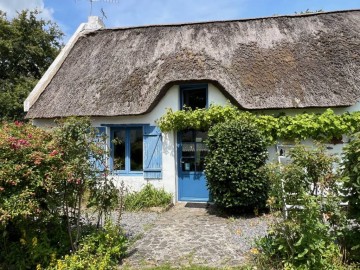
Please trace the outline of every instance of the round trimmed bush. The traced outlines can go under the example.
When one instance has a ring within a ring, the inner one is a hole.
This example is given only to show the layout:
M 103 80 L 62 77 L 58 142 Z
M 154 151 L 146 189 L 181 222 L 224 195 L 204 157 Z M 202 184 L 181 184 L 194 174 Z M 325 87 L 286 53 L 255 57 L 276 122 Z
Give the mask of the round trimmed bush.
M 241 121 L 233 120 L 224 123 L 220 123 L 210 128 L 207 143 L 209 152 L 206 158 L 205 172 L 209 189 L 216 204 L 227 209 L 240 210 L 249 210 L 257 208 L 263 208 L 266 202 L 269 185 L 265 175 L 258 170 L 265 164 L 267 157 L 267 153 L 266 144 L 264 139 L 253 124 Z

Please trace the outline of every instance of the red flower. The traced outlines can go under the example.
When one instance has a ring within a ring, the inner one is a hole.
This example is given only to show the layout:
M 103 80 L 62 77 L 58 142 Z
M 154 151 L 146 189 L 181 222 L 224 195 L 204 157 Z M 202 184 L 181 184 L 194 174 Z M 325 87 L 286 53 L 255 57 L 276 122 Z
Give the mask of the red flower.
M 28 141 L 24 139 L 17 139 L 13 137 L 9 137 L 8 140 L 10 143 L 10 147 L 15 150 L 20 148 L 24 146 L 28 146 L 30 145 Z
M 16 120 L 14 123 L 15 125 L 19 127 L 23 125 L 23 123 L 19 121 Z

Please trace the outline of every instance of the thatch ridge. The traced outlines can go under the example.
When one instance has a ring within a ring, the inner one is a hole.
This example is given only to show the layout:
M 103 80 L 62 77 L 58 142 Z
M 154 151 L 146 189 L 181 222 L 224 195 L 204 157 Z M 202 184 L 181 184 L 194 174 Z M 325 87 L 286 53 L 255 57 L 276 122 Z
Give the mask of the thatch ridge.
M 49 118 L 73 115 L 104 116 L 147 114 L 155 106 L 171 85 L 181 82 L 196 81 L 206 81 L 216 84 L 224 94 L 241 107 L 248 109 L 292 108 L 350 106 L 360 99 L 360 10 L 291 15 L 252 19 L 134 27 L 98 30 L 84 35 L 80 37 L 65 61 L 39 98 L 28 112 L 27 118 Z
M 172 27 L 192 25 L 198 25 L 216 23 L 221 23 L 242 22 L 256 20 L 260 20 L 272 18 L 286 18 L 301 17 L 316 16 L 320 14 L 345 13 L 356 11 L 360 11 L 360 9 L 351 9 L 347 10 L 327 11 L 314 12 L 304 13 L 292 14 L 278 15 L 258 17 L 243 18 L 239 19 L 219 20 L 200 21 L 188 22 L 167 23 L 161 24 L 153 24 L 132 26 L 122 27 L 112 27 L 96 30 L 99 31 L 113 31 L 120 30 L 139 29 L 143 28 L 162 27 L 166 26 L 167 27 Z

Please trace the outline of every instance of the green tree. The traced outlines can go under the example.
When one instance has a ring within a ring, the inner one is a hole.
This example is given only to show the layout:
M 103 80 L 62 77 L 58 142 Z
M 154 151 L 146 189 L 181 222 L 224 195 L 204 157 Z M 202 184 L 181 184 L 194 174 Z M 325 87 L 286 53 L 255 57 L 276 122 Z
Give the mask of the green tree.
M 26 10 L 17 14 L 19 15 L 11 20 L 7 18 L 6 14 L 0 11 L 0 106 L 0 118 L 7 119 L 20 119 L 24 117 L 23 106 L 23 102 L 29 93 L 57 55 L 62 45 L 61 40 L 63 34 L 57 25 L 53 22 L 38 18 L 40 11 L 30 11 Z

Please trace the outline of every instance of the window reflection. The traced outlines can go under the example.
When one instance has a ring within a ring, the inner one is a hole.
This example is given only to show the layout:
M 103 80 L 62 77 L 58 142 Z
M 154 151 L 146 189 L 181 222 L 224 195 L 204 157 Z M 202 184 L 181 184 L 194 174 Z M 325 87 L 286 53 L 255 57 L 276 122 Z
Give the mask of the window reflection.
M 113 132 L 113 170 L 118 171 L 123 171 L 124 173 L 137 172 L 143 171 L 143 127 L 125 127 L 123 128 L 115 128 Z
M 125 129 L 121 130 L 118 130 L 114 132 L 114 138 L 113 142 L 114 146 L 114 165 L 113 163 L 114 170 L 125 170 Z
M 142 128 L 134 128 L 130 130 L 130 170 L 133 171 L 142 171 L 143 169 L 143 135 Z
M 207 134 L 206 132 L 191 130 L 182 132 L 182 155 L 181 166 L 183 171 L 194 172 L 202 172 L 204 169 L 204 161 L 206 156 L 208 152 L 208 149 L 204 141 L 206 140 Z

